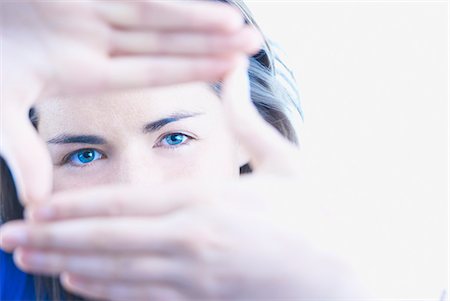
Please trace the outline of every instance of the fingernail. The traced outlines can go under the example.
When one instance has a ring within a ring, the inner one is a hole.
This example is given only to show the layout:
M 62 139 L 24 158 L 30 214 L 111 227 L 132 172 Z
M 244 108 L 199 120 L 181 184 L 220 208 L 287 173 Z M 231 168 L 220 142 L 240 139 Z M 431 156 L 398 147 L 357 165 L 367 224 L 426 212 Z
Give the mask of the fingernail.
M 16 227 L 18 226 L 11 227 L 13 226 L 9 227 L 6 226 L 0 233 L 0 244 L 1 248 L 7 250 L 11 250 L 20 245 L 22 245 L 26 244 L 27 240 L 27 236 L 26 229 L 22 227 Z
M 61 282 L 65 284 L 69 287 L 73 287 L 82 288 L 86 286 L 85 282 L 79 277 L 75 276 L 71 274 L 66 273 L 62 273 L 60 277 L 61 277 Z

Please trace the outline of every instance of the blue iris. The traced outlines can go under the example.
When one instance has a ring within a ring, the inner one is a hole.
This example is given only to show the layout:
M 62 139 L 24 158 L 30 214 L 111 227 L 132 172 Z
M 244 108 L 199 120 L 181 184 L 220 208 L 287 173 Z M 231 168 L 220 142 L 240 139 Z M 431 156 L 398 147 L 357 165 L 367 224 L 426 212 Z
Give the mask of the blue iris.
M 82 165 L 90 163 L 94 161 L 102 158 L 102 154 L 99 152 L 93 149 L 84 149 L 76 152 L 72 154 L 69 158 L 69 160 L 72 164 L 77 165 Z
M 179 133 L 173 133 L 175 134 L 170 134 L 164 137 L 163 140 L 168 146 L 175 146 L 181 144 L 186 141 L 187 137 L 186 135 Z

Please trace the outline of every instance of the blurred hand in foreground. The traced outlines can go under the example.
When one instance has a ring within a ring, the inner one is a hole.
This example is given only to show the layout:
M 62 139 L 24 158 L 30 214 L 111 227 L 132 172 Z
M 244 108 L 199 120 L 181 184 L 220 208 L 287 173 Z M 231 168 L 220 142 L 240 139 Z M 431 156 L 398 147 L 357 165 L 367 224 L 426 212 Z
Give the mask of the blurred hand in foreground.
M 1 125 L 1 136 L 0 155 L 4 157 L 12 171 L 22 204 L 49 198 L 52 183 L 50 158 L 43 143 L 36 134 L 28 119 L 29 108 L 40 98 L 53 95 L 100 92 L 100 91 L 172 84 L 191 81 L 215 81 L 222 77 L 232 66 L 230 58 L 235 53 L 251 54 L 258 51 L 262 40 L 256 30 L 246 26 L 238 10 L 225 3 L 202 1 L 15 1 L 0 3 L 2 56 Z
M 17 221 L 6 224 L 0 233 L 3 237 L 2 248 L 14 252 L 16 264 L 26 272 L 61 275 L 62 283 L 66 289 L 84 297 L 109 300 L 227 300 L 288 298 L 321 300 L 338 298 L 349 300 L 357 295 L 358 286 L 343 263 L 338 260 L 332 250 L 323 251 L 309 234 L 322 218 L 309 202 L 301 198 L 300 157 L 299 150 L 262 119 L 250 100 L 246 65 L 244 60 L 225 79 L 222 95 L 230 127 L 249 155 L 253 172 L 234 181 L 168 183 L 164 186 L 136 187 L 103 187 L 80 191 L 68 191 L 55 194 L 49 202 L 30 205 L 27 214 L 32 221 Z M 295 221 L 310 220 L 311 215 L 315 216 L 313 224 L 301 228 Z

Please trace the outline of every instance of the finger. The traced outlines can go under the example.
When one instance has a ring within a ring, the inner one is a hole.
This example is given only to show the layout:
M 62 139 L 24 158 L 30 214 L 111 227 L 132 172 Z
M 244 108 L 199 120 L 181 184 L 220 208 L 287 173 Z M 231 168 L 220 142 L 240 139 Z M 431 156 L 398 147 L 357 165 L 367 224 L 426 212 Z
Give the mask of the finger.
M 171 300 L 169 301 L 187 300 L 186 298 L 172 287 L 159 284 L 148 283 L 142 284 L 125 284 L 121 282 L 100 282 L 88 277 L 83 277 L 75 274 L 67 273 L 63 273 L 60 278 L 62 286 L 69 291 L 87 298 L 91 298 L 109 300 L 153 300 L 158 301 Z
M 101 252 L 117 253 L 126 252 L 144 252 L 167 255 L 178 254 L 188 256 L 195 255 L 191 240 L 191 235 L 187 235 L 186 231 L 180 230 L 175 222 L 169 218 L 159 219 L 135 218 L 107 218 L 85 219 L 53 222 L 44 224 L 11 222 L 4 225 L 0 230 L 2 239 L 0 247 L 6 251 L 11 251 L 18 247 L 66 251 Z
M 111 41 L 111 55 L 117 55 L 142 54 L 177 55 L 221 55 L 235 51 L 239 51 L 251 55 L 255 53 L 260 49 L 262 42 L 261 36 L 255 28 L 246 27 L 241 30 L 232 34 L 205 33 L 182 31 L 184 32 L 169 32 L 153 31 L 149 32 L 139 31 L 127 31 L 117 30 L 113 31 Z
M 26 227 L 24 220 L 14 220 L 1 225 L 0 228 L 0 247 L 3 251 L 7 252 L 12 253 L 16 247 L 21 245 L 26 239 L 26 235 L 22 229 L 22 228 Z M 10 232 L 6 236 L 4 235 L 5 227 L 7 232 Z
M 178 285 L 186 282 L 192 277 L 192 273 L 182 259 L 147 254 L 143 255 L 136 254 L 128 255 L 94 254 L 57 252 L 35 249 L 17 248 L 14 253 L 14 258 L 18 267 L 27 272 L 38 274 L 55 275 L 65 272 L 73 273 L 83 277 L 87 277 L 101 281 L 121 281 L 130 283 L 137 282 L 154 282 L 167 283 L 173 285 Z
M 136 88 L 146 86 L 157 86 L 197 81 L 202 81 L 213 82 L 219 80 L 232 66 L 232 60 L 225 58 L 200 58 L 167 57 L 166 56 L 149 58 L 129 57 L 113 58 L 109 65 L 108 71 L 104 76 L 102 90 L 123 89 Z
M 262 118 L 250 97 L 250 91 L 249 80 L 247 72 L 248 66 L 248 59 L 244 57 L 240 57 L 236 59 L 235 68 L 227 74 L 223 83 L 222 94 L 225 110 L 231 129 L 249 156 L 251 164 L 254 170 L 265 170 L 273 172 L 286 173 L 290 173 L 293 169 L 293 162 L 299 157 L 297 148 L 285 138 L 271 125 Z
M 0 153 L 6 161 L 12 173 L 20 201 L 25 204 L 43 201 L 49 196 L 52 186 L 52 166 L 50 156 L 43 142 L 38 136 L 30 121 L 25 117 L 20 117 L 26 114 L 14 114 L 17 112 L 4 112 L 2 109 L 1 118 L 2 122 L 1 126 L 2 136 L 0 149 Z
M 227 4 L 217 2 L 199 1 L 136 1 L 132 2 L 106 1 L 96 1 L 94 7 L 99 16 L 115 27 L 131 29 L 129 28 L 134 28 L 171 31 L 180 30 L 185 30 L 232 33 L 236 31 L 244 25 L 243 17 L 238 10 Z
M 25 215 L 28 219 L 36 221 L 61 220 L 85 217 L 116 216 L 159 216 L 167 214 L 198 203 L 204 203 L 213 200 L 215 195 L 218 191 L 217 185 L 212 184 L 192 183 L 176 182 L 178 183 L 168 183 L 163 189 L 156 187 L 114 186 L 109 186 L 99 187 L 83 190 L 66 191 L 54 194 L 47 202 L 36 204 L 31 204 L 26 210 Z

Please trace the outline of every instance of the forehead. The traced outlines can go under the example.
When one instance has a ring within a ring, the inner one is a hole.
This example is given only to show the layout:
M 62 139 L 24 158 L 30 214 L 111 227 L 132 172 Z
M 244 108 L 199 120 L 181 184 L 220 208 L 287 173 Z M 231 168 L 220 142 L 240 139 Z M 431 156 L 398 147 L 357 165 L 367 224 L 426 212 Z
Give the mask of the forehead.
M 39 132 L 44 135 L 48 132 L 63 131 L 74 131 L 78 132 L 89 131 L 93 129 L 109 129 L 113 130 L 118 127 L 142 127 L 143 123 L 156 119 L 165 117 L 175 112 L 202 112 L 207 113 L 218 112 L 221 107 L 219 98 L 211 88 L 206 83 L 192 83 L 180 85 L 152 88 L 140 90 L 126 91 L 79 97 L 65 97 L 43 100 L 36 107 L 39 118 Z

